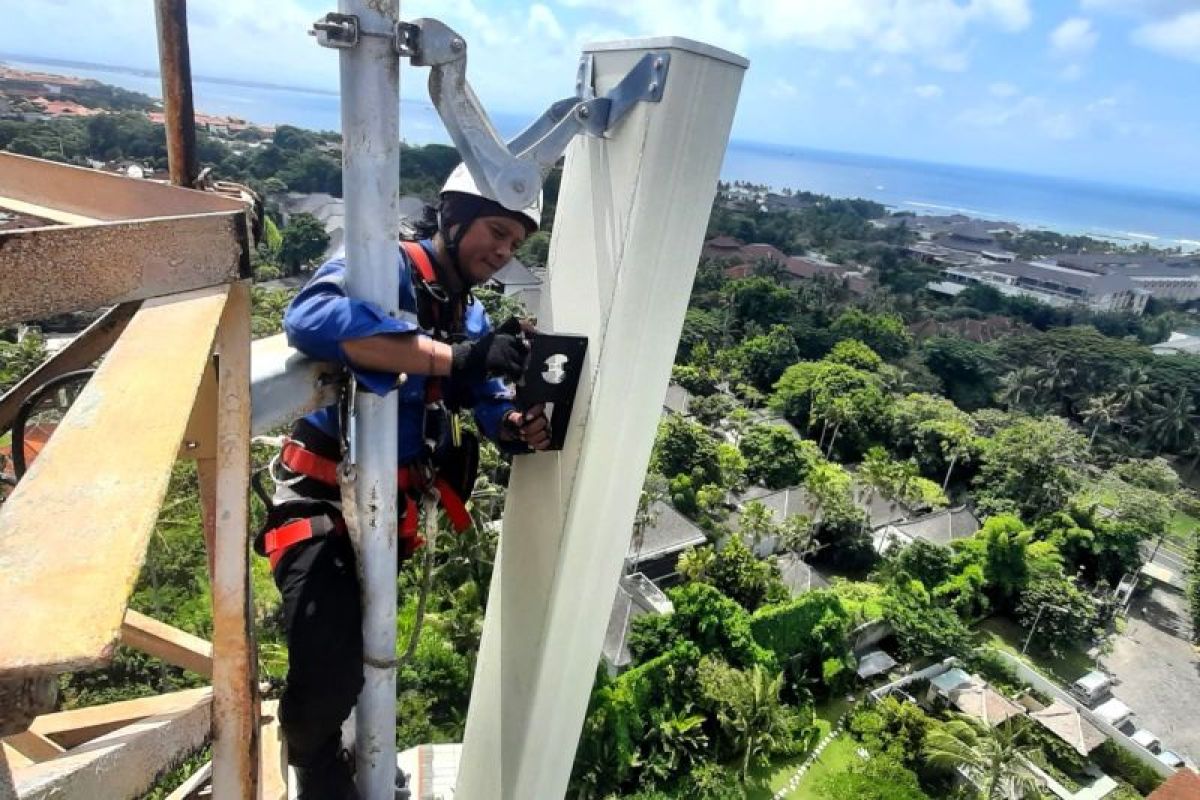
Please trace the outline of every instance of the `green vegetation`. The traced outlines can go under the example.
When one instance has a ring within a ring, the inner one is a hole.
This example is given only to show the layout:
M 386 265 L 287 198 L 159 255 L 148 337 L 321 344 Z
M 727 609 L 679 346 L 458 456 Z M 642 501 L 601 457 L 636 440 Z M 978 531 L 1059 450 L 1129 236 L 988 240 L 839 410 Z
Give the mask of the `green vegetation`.
M 782 787 L 845 711 L 848 725 L 815 762 L 791 797 L 878 800 L 975 797 L 953 785 L 952 767 L 969 765 L 989 798 L 1023 778 L 1012 756 L 1024 752 L 1067 781 L 1076 765 L 1040 737 L 1019 727 L 997 731 L 895 699 L 851 706 L 843 696 L 861 691 L 851 641 L 858 626 L 884 619 L 895 633 L 885 649 L 915 666 L 952 655 L 1004 691 L 1018 683 L 994 653 L 976 651 L 980 643 L 1018 654 L 1033 629 L 1028 658 L 1066 683 L 1092 667 L 1085 654 L 1112 626 L 1111 587 L 1141 565 L 1141 546 L 1165 533 L 1195 549 L 1200 504 L 1168 461 L 1199 458 L 1200 356 L 1155 357 L 1147 347 L 1173 319 L 1167 312 L 1143 319 L 1048 308 L 974 288 L 949 305 L 922 292 L 931 270 L 905 256 L 908 228 L 872 226 L 886 211 L 875 203 L 799 194 L 803 209 L 772 214 L 714 206 L 709 232 L 869 267 L 876 284 L 861 297 L 824 278 L 787 285 L 780 263 L 758 261 L 749 276 L 732 278 L 717 261 L 700 263 L 672 374 L 693 396 L 691 417 L 669 415 L 659 427 L 636 527 L 643 533 L 660 497 L 699 524 L 711 542 L 680 555 L 671 615 L 638 617 L 627 640 L 633 664 L 618 676 L 598 669 L 572 775 L 571 798 L 765 798 Z M 422 564 L 407 562 L 399 578 L 398 643 L 407 656 L 400 670 L 396 739 L 402 746 L 461 738 L 496 544 L 494 533 L 482 526 L 466 535 L 440 538 L 421 617 Z M 268 215 L 253 263 L 259 281 L 294 275 L 311 266 L 329 244 L 318 221 L 297 213 L 284 226 L 275 202 L 284 191 L 341 193 L 339 137 L 281 126 L 269 140 L 201 138 L 201 159 L 221 177 L 245 181 L 265 195 Z M 200 636 L 211 636 L 208 584 L 194 468 L 177 467 L 132 606 Z M 137 113 L 42 123 L 0 123 L 0 147 L 79 164 L 91 158 L 166 163 L 161 129 Z M 921 539 L 880 556 L 872 548 L 869 505 L 882 499 L 906 505 L 915 514 L 970 502 L 984 520 L 981 531 L 943 546 Z M 200 679 L 121 648 L 109 669 L 63 676 L 64 705 L 90 704 L 196 685 Z M 263 559 L 254 559 L 255 616 L 263 675 L 280 679 L 286 663 L 274 586 Z M 431 199 L 458 158 L 449 147 L 404 148 L 402 190 Z M 1021 322 L 1018 334 L 983 344 L 952 335 L 915 340 L 913 323 L 978 318 L 987 313 Z M 487 447 L 471 510 L 482 523 L 500 513 L 508 467 L 496 449 Z M 12 385 L 44 358 L 44 341 L 35 333 L 0 340 L 0 390 Z M 834 576 L 830 587 L 790 596 L 774 556 L 755 555 L 769 544 Z M 291 292 L 258 287 L 252 291 L 254 336 L 278 333 Z M 749 487 L 790 490 L 797 512 L 778 520 L 767 501 L 734 502 Z M 1013 238 L 1012 247 L 1040 254 L 1079 244 L 1063 237 L 1030 233 Z M 1144 793 L 1152 780 L 1117 752 L 1101 764 Z M 529 239 L 519 254 L 532 265 L 545 265 L 549 240 L 545 231 Z M 514 310 L 505 299 L 484 290 L 479 299 L 498 318 Z M 1194 583 L 1188 601 L 1200 621 L 1200 583 Z M 557 176 L 546 189 L 552 212 Z M 272 454 L 255 449 L 256 467 Z

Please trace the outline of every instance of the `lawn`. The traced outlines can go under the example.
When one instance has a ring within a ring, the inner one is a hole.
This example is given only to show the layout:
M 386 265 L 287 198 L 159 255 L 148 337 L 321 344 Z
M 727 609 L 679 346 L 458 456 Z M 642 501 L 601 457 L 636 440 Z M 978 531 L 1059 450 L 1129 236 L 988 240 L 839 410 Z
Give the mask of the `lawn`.
M 1181 510 L 1176 510 L 1172 518 L 1168 536 L 1172 540 L 1181 545 L 1187 546 L 1191 544 L 1196 531 L 1200 530 L 1200 520 Z
M 860 745 L 848 734 L 844 733 L 832 741 L 822 754 L 817 759 L 803 777 L 795 791 L 788 795 L 789 800 L 821 800 L 820 786 L 826 778 L 848 770 L 858 759 L 856 752 Z
M 1056 677 L 1059 682 L 1068 685 L 1095 668 L 1094 661 L 1084 652 L 1073 647 L 1065 650 L 1058 656 L 1042 650 L 1032 644 L 1025 657 L 1036 668 L 1043 673 Z M 1001 617 L 991 617 L 978 625 L 980 643 L 1019 656 L 1028 632 L 1009 619 Z
M 747 800 L 769 800 L 775 792 L 787 784 L 795 772 L 808 756 L 807 755 L 776 761 L 764 768 L 756 768 L 751 771 L 752 780 L 758 784 L 747 791 Z M 818 741 L 824 740 L 838 719 L 851 707 L 852 703 L 840 695 L 817 705 L 815 709 L 816 724 L 819 729 Z M 818 763 L 807 773 L 797 792 L 788 797 L 793 798 L 803 798 L 816 797 L 816 794 L 806 794 L 804 787 L 811 783 L 809 776 L 818 771 L 820 763 L 830 760 L 835 747 L 841 739 L 833 741 L 822 755 Z

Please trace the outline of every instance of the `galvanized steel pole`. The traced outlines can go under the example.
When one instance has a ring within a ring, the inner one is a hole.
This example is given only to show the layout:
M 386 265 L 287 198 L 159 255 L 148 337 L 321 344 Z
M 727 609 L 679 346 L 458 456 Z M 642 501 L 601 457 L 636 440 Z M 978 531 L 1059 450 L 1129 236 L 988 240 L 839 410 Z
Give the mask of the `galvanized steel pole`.
M 399 127 L 399 61 L 391 37 L 382 34 L 391 32 L 398 18 L 399 0 L 339 0 L 339 13 L 356 16 L 361 34 L 356 46 L 340 49 L 340 62 L 347 275 L 350 296 L 372 302 L 391 315 L 398 313 L 399 289 L 398 257 Z M 363 601 L 364 685 L 357 706 L 357 782 L 364 800 L 390 800 L 394 794 L 396 763 L 395 755 L 397 520 L 397 406 L 394 392 L 382 397 L 364 391 L 356 392 L 351 447 L 346 463 L 354 468 L 355 541 Z
M 155 8 L 169 170 L 171 183 L 191 188 L 198 174 L 195 122 L 190 66 L 186 6 L 186 0 L 155 0 Z

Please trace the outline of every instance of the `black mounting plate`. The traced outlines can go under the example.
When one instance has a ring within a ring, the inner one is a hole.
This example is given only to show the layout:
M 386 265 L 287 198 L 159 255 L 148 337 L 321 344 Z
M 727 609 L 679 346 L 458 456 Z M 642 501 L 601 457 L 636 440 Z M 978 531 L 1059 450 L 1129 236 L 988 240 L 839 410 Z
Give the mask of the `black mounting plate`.
M 550 450 L 561 450 L 564 443 L 588 344 L 587 337 L 569 334 L 556 334 L 537 332 L 530 337 L 530 354 L 522 381 L 517 385 L 516 404 L 522 411 L 540 403 L 552 403 Z

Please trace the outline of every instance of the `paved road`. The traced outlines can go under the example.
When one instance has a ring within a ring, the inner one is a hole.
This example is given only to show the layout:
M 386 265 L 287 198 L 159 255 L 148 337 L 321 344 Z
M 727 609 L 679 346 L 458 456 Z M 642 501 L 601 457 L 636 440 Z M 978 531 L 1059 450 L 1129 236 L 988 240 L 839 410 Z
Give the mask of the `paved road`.
M 1131 607 L 1125 634 L 1116 639 L 1113 652 L 1101 659 L 1102 668 L 1117 680 L 1113 693 L 1133 710 L 1136 726 L 1148 729 L 1160 737 L 1165 748 L 1171 749 L 1200 764 L 1200 666 L 1200 656 L 1190 643 L 1191 629 L 1184 596 L 1180 591 L 1161 586 L 1136 597 Z
M 1169 573 L 1169 582 L 1178 588 L 1182 589 L 1186 588 L 1189 569 L 1189 556 L 1182 548 L 1172 542 L 1164 541 L 1155 553 L 1155 544 L 1151 542 L 1143 543 L 1142 548 L 1143 556 L 1148 559 L 1153 554 L 1153 564 Z

